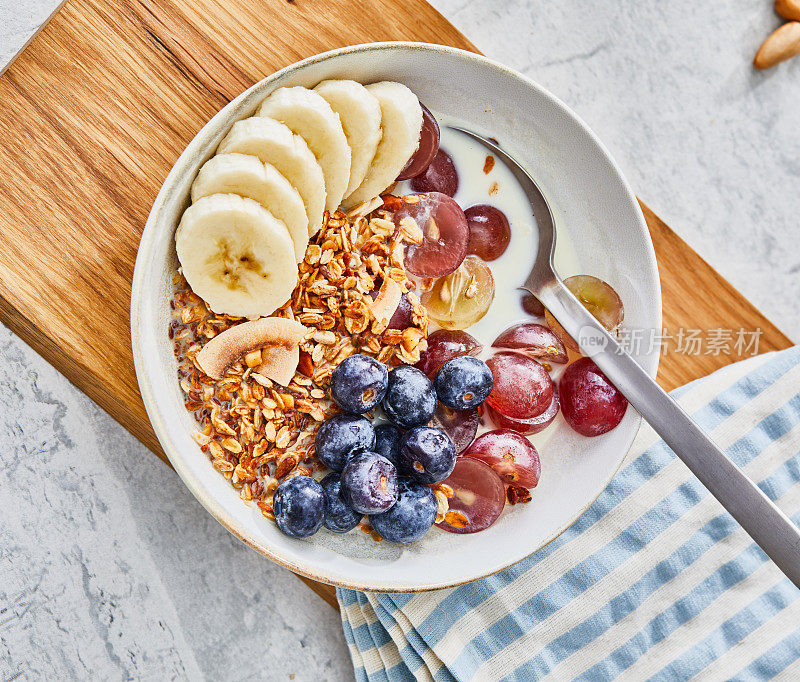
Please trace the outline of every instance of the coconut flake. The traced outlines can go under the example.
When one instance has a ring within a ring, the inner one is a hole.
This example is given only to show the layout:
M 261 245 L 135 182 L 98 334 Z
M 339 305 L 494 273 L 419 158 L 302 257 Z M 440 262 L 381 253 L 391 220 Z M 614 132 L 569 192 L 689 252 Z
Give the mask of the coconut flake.
M 387 328 L 392 316 L 399 306 L 402 295 L 402 290 L 399 284 L 386 275 L 375 299 L 369 307 L 374 316 L 376 321 L 372 328 L 373 333 L 381 333 Z
M 262 351 L 262 363 L 255 371 L 281 385 L 287 387 L 292 380 L 299 364 L 300 353 L 298 345 L 291 348 L 276 345 L 265 347 Z
M 267 317 L 242 323 L 223 332 L 208 341 L 196 356 L 196 360 L 201 369 L 209 376 L 215 379 L 221 379 L 232 365 L 247 354 L 258 349 L 269 349 L 262 352 L 262 361 L 266 354 L 278 358 L 278 350 L 286 351 L 284 359 L 290 365 L 293 357 L 287 353 L 294 348 L 297 359 L 294 364 L 293 374 L 299 360 L 298 347 L 309 331 L 305 326 L 295 321 L 277 317 Z M 274 362 L 262 362 L 262 367 L 266 364 L 272 366 Z

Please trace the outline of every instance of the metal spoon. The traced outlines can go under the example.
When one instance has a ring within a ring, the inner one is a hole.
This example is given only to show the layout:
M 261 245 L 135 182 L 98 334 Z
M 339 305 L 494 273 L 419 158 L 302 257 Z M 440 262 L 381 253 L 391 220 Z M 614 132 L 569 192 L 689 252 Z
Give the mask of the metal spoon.
M 460 127 L 450 127 L 481 143 L 506 163 L 525 191 L 538 226 L 539 248 L 535 262 L 523 288 L 537 297 L 570 336 L 578 342 L 583 353 L 589 356 L 682 461 L 794 584 L 800 588 L 800 530 L 725 454 L 700 428 L 691 418 L 633 359 L 571 293 L 556 274 L 553 267 L 556 233 L 552 212 L 540 189 L 526 171 L 496 143 Z

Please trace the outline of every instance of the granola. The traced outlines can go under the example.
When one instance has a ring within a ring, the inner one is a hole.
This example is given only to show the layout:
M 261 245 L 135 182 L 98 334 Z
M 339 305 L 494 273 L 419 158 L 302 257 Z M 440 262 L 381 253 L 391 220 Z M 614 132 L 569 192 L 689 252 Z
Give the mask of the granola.
M 404 245 L 420 237 L 406 225 L 396 229 L 380 199 L 362 204 L 347 215 L 339 211 L 325 215 L 322 230 L 309 242 L 292 297 L 273 316 L 295 320 L 309 329 L 301 344 L 297 369 L 285 387 L 258 371 L 265 359 L 261 348 L 250 351 L 230 366 L 220 380 L 204 373 L 196 357 L 207 342 L 227 330 L 245 322 L 246 318 L 214 313 L 190 287 L 179 270 L 174 277 L 173 319 L 168 328 L 179 365 L 178 376 L 188 410 L 193 413 L 199 425 L 194 437 L 215 468 L 239 491 L 242 500 L 256 504 L 264 516 L 272 519 L 272 497 L 280 481 L 291 476 L 309 476 L 326 468 L 314 457 L 314 438 L 320 423 L 339 410 L 327 396 L 331 372 L 341 361 L 355 353 L 364 353 L 390 365 L 415 364 L 427 346 L 428 316 L 415 291 L 416 285 L 407 275 L 403 262 Z M 373 292 L 396 292 L 407 298 L 412 310 L 411 325 L 403 330 L 387 329 L 392 310 L 379 304 L 391 294 L 372 296 Z M 445 492 L 437 493 L 441 516 L 447 508 Z

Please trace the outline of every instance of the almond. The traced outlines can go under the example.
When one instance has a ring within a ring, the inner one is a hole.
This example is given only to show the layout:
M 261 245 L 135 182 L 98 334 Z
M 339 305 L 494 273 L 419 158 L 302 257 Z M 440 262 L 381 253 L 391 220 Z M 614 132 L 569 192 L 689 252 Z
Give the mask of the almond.
M 780 27 L 769 36 L 760 47 L 754 59 L 755 68 L 761 70 L 770 68 L 782 62 L 800 54 L 800 22 L 790 22 Z
M 300 350 L 299 355 L 298 371 L 308 378 L 312 377 L 314 373 L 314 369 L 311 355 L 307 352 Z
M 800 21 L 800 0 L 775 0 L 775 10 L 777 14 L 786 19 L 792 21 Z
M 262 364 L 262 357 L 261 350 L 259 349 L 248 353 L 244 356 L 245 364 L 251 368 L 256 367 Z

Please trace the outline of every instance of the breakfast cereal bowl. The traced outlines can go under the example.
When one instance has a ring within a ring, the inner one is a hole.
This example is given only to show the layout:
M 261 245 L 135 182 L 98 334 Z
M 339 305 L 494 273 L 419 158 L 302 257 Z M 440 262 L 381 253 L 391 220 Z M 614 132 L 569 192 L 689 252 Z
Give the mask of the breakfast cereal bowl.
M 433 528 L 420 540 L 407 545 L 393 545 L 356 530 L 341 535 L 324 530 L 304 540 L 289 537 L 223 477 L 193 437 L 199 424 L 185 406 L 173 344 L 167 332 L 172 319 L 173 277 L 178 267 L 174 233 L 190 200 L 190 189 L 200 167 L 210 158 L 235 122 L 253 114 L 264 98 L 279 86 L 311 86 L 330 78 L 352 79 L 365 84 L 386 80 L 406 84 L 436 116 L 497 139 L 534 177 L 551 204 L 558 232 L 556 268 L 563 277 L 586 272 L 612 284 L 625 304 L 625 328 L 646 332 L 661 329 L 661 303 L 658 274 L 652 244 L 637 201 L 608 152 L 587 127 L 567 107 L 529 79 L 482 56 L 447 47 L 412 43 L 378 43 L 349 47 L 318 55 L 280 70 L 247 90 L 221 110 L 191 141 L 167 177 L 150 213 L 140 244 L 133 281 L 131 319 L 133 352 L 141 393 L 156 434 L 172 465 L 198 500 L 228 530 L 254 549 L 294 572 L 325 583 L 369 591 L 418 591 L 457 585 L 492 574 L 534 553 L 572 525 L 588 508 L 617 472 L 639 428 L 640 418 L 630 407 L 616 429 L 589 439 L 570 429 L 560 414 L 548 429 L 532 438 L 541 455 L 541 477 L 529 503 L 509 505 L 494 525 L 478 533 L 460 535 Z M 491 311 L 475 326 L 475 333 L 486 346 L 507 326 L 511 315 L 524 322 L 524 312 L 508 313 L 515 286 L 523 282 L 536 253 L 535 231 L 518 238 L 514 252 L 493 271 L 498 289 Z M 634 349 L 639 362 L 654 376 L 660 359 L 657 345 L 645 343 Z M 475 183 L 484 182 L 476 160 Z

